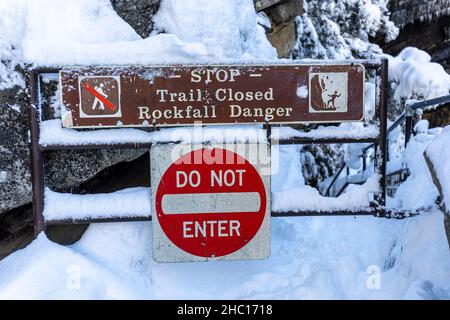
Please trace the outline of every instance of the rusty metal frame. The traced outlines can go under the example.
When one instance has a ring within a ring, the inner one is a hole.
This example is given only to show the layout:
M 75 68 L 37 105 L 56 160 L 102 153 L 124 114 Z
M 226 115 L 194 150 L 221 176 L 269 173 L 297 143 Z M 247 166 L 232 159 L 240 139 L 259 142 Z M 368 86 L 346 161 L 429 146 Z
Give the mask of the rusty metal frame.
M 40 88 L 40 75 L 47 73 L 58 73 L 61 68 L 35 68 L 30 70 L 27 82 L 29 102 L 30 147 L 33 214 L 34 227 L 35 235 L 46 231 L 46 227 L 53 225 L 82 224 L 104 222 L 149 221 L 152 217 L 110 218 L 88 219 L 79 220 L 75 219 L 55 220 L 46 222 L 43 215 L 44 205 L 44 155 L 46 151 L 67 150 L 113 149 L 151 149 L 151 143 L 96 144 L 90 145 L 49 145 L 43 146 L 39 144 L 41 113 Z M 376 70 L 376 117 L 379 121 L 379 135 L 375 138 L 341 138 L 333 137 L 316 139 L 312 138 L 295 137 L 278 141 L 279 145 L 302 144 L 366 143 L 375 143 L 376 160 L 375 167 L 381 175 L 380 182 L 380 188 L 381 192 L 374 203 L 370 207 L 357 211 L 340 211 L 328 212 L 322 211 L 278 212 L 272 212 L 272 217 L 313 216 L 333 216 L 342 215 L 346 216 L 367 215 L 382 217 L 391 217 L 400 218 L 414 215 L 414 212 L 401 212 L 393 210 L 389 210 L 384 207 L 386 202 L 386 172 L 387 150 L 387 105 L 388 63 L 386 58 L 380 61 L 355 61 L 355 63 L 361 63 L 369 70 Z M 267 123 L 263 126 L 267 131 L 268 142 L 272 144 L 271 135 L 271 124 Z

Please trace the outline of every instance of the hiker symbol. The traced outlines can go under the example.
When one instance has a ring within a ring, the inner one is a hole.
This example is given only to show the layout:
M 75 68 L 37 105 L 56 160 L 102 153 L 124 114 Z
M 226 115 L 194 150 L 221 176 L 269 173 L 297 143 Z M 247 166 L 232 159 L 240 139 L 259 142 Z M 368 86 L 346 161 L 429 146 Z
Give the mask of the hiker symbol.
M 348 74 L 345 72 L 337 72 L 335 73 L 310 73 L 309 79 L 310 93 L 309 113 L 326 112 L 348 112 Z

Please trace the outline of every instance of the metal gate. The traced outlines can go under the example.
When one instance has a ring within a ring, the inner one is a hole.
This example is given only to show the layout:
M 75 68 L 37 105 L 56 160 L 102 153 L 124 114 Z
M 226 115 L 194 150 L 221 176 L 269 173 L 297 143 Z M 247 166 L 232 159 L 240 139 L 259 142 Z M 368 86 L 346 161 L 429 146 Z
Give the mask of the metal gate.
M 58 73 L 62 68 L 34 68 L 29 71 L 28 84 L 31 164 L 33 215 L 35 235 L 46 230 L 47 225 L 82 224 L 101 222 L 138 221 L 151 220 L 151 216 L 145 217 L 108 218 L 92 219 L 81 219 L 45 220 L 43 213 L 45 204 L 44 167 L 45 153 L 49 151 L 62 150 L 123 149 L 151 149 L 151 143 L 86 144 L 59 145 L 55 144 L 40 145 L 39 141 L 42 118 L 41 83 L 43 74 Z M 353 215 L 372 215 L 378 217 L 398 217 L 409 216 L 408 212 L 400 212 L 386 209 L 386 172 L 387 150 L 387 96 L 388 74 L 388 63 L 387 59 L 373 61 L 369 60 L 359 60 L 353 62 L 362 64 L 368 70 L 374 71 L 376 75 L 376 116 L 379 131 L 376 137 L 370 138 L 345 138 L 332 135 L 320 138 L 296 137 L 280 140 L 275 143 L 282 145 L 288 145 L 365 143 L 375 144 L 375 169 L 380 175 L 380 193 L 376 195 L 370 206 L 357 211 L 300 211 L 272 212 L 272 217 L 298 216 Z M 271 143 L 271 136 L 272 126 L 269 122 L 264 125 L 269 143 Z M 107 129 L 111 130 L 121 130 L 119 129 Z

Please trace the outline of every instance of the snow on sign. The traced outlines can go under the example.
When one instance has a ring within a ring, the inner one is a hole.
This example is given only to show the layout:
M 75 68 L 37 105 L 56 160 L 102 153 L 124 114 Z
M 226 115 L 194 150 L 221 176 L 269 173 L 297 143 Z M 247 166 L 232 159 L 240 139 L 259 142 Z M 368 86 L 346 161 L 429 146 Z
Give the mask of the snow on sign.
M 268 121 L 274 123 L 332 122 L 359 121 L 363 119 L 365 68 L 359 64 L 318 65 L 310 64 L 293 65 L 282 64 L 278 65 L 232 65 L 128 67 L 100 67 L 66 68 L 60 71 L 60 79 L 63 108 L 62 116 L 64 127 L 89 127 L 189 125 L 199 122 L 207 124 L 251 123 Z
M 153 227 L 153 256 L 157 262 L 174 262 L 251 259 L 264 259 L 270 255 L 270 158 L 267 144 L 210 145 L 179 145 L 167 144 L 153 146 L 150 151 L 151 163 L 152 197 Z

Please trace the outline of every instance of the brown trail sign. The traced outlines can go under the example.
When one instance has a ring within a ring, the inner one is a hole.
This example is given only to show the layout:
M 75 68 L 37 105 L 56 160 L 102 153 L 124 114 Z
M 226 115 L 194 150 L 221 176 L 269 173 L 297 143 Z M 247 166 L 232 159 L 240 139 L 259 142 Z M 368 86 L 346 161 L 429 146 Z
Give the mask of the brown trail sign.
M 364 116 L 364 91 L 365 67 L 360 64 L 321 65 L 298 65 L 170 66 L 140 67 L 104 67 L 66 68 L 60 71 L 60 78 L 63 105 L 67 111 L 62 113 L 64 127 L 90 127 L 190 125 L 199 122 L 206 124 L 259 123 L 317 123 L 332 122 L 361 121 Z

